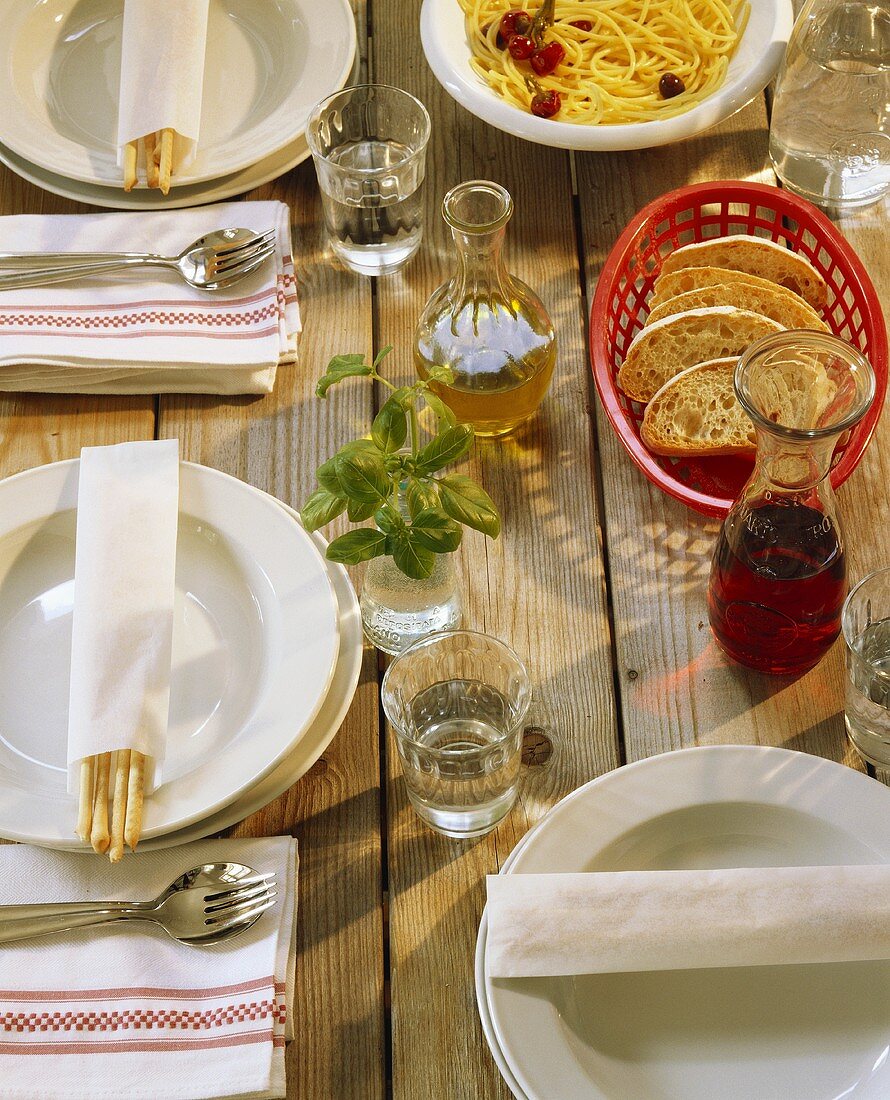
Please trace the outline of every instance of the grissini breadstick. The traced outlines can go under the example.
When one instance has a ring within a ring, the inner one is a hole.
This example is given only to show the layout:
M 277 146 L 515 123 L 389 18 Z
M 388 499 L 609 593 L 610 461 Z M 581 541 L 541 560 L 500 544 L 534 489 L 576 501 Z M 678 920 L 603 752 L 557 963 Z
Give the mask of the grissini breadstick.
M 90 841 L 93 813 L 93 795 L 95 772 L 95 756 L 82 758 L 80 769 L 78 820 L 77 821 L 76 832 L 82 841 L 86 842 Z
M 130 750 L 118 750 L 116 762 L 112 810 L 111 840 L 108 854 L 111 863 L 116 863 L 122 859 L 124 850 L 124 840 L 125 818 L 127 806 L 128 780 L 130 761 Z
M 143 807 L 144 785 L 144 758 L 143 754 L 134 749 L 130 753 L 124 838 L 131 850 L 135 851 L 141 834 Z
M 131 192 L 137 181 L 137 143 L 132 141 L 127 143 L 124 149 L 124 192 Z
M 146 171 L 147 185 L 151 188 L 157 188 L 159 184 L 158 159 L 158 151 L 156 145 L 156 133 L 146 134 L 144 139 L 145 147 Z
M 93 849 L 99 854 L 103 854 L 107 851 L 109 844 L 108 821 L 108 794 L 111 753 L 102 753 L 96 758 L 96 776 L 91 833 L 90 837 Z
M 160 133 L 159 172 L 159 188 L 165 196 L 169 193 L 171 182 L 174 135 L 174 131 L 170 128 L 164 128 Z

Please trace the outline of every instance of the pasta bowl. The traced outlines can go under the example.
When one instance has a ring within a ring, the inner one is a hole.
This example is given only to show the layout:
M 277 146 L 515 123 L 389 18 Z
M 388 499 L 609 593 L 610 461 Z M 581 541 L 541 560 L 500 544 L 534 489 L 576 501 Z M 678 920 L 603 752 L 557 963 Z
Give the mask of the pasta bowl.
M 473 70 L 463 11 L 457 0 L 424 0 L 421 12 L 421 38 L 426 58 L 436 78 L 455 100 L 480 119 L 512 135 L 547 146 L 579 150 L 613 151 L 649 148 L 668 144 L 703 132 L 736 112 L 765 88 L 778 71 L 793 24 L 792 0 L 750 0 L 750 15 L 721 86 L 687 112 L 668 118 L 629 124 L 593 124 L 571 123 L 538 117 L 505 101 Z M 534 12 L 538 3 L 530 3 L 526 7 Z

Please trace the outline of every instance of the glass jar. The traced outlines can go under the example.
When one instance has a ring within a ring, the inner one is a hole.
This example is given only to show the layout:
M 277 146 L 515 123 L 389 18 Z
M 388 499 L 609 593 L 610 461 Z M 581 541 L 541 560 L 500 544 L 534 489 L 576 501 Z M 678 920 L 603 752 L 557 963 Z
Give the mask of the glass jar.
M 551 320 L 537 295 L 525 284 L 507 271 L 501 255 L 505 229 L 514 209 L 510 194 L 497 183 L 474 179 L 450 190 L 443 201 L 443 216 L 452 231 L 457 253 L 457 268 L 452 278 L 433 293 L 420 318 L 414 336 L 415 367 L 424 380 L 433 366 L 449 367 L 455 376 L 449 385 L 434 381 L 433 388 L 461 421 L 472 424 L 477 434 L 488 438 L 510 433 L 533 415 L 547 391 L 556 361 L 556 338 Z
M 890 188 L 890 7 L 877 0 L 806 0 L 794 27 L 778 78 L 771 114 L 770 154 L 776 173 L 789 189 L 818 204 L 839 209 L 855 208 L 878 201 Z
M 875 395 L 875 378 L 869 362 L 851 345 L 827 333 L 790 330 L 766 337 L 752 344 L 739 360 L 734 377 L 735 394 L 756 428 L 757 450 L 754 470 L 723 523 L 713 557 L 708 592 L 710 626 L 719 645 L 735 661 L 770 674 L 800 674 L 817 664 L 839 634 L 841 611 L 847 589 L 846 558 L 837 505 L 828 475 L 837 441 L 866 414 Z
M 460 627 L 462 617 L 461 594 L 452 554 L 439 554 L 436 558 L 431 575 L 423 579 L 410 578 L 400 570 L 391 557 L 385 556 L 368 561 L 361 590 L 360 605 L 365 636 L 379 649 L 390 654 L 400 653 L 415 642 L 431 634 Z

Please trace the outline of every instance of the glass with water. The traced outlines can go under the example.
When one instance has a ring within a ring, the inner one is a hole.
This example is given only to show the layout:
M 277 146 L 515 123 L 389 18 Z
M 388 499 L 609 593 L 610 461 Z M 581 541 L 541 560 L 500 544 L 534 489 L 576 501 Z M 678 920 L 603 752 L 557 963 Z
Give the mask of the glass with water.
M 523 722 L 532 697 L 528 674 L 518 657 L 501 641 L 470 631 L 454 631 L 430 636 L 411 647 L 393 661 L 384 678 L 381 691 L 384 710 L 393 727 L 410 800 L 421 819 L 440 833 L 457 838 L 473 838 L 489 832 L 511 810 L 518 788 Z
M 371 276 L 399 270 L 418 249 L 422 234 L 423 207 L 422 190 L 430 122 L 426 109 L 416 98 L 398 88 L 382 85 L 360 85 L 334 94 L 314 107 L 307 125 L 307 140 L 314 160 L 322 197 L 322 206 L 328 236 L 334 252 L 352 270 Z
M 847 674 L 845 720 L 849 738 L 862 757 L 878 767 L 890 767 L 890 566 L 869 575 L 852 590 L 844 605 L 842 620 L 846 649 Z

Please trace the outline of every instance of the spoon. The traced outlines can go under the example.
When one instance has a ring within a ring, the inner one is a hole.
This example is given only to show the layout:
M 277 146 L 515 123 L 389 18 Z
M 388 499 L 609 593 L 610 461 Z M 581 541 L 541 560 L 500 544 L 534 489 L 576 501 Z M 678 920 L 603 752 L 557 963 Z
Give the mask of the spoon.
M 0 253 L 0 266 L 14 266 L 25 269 L 0 275 L 0 290 L 52 284 L 129 267 L 161 267 L 175 269 L 188 284 L 203 290 L 224 289 L 259 267 L 274 252 L 276 232 L 273 228 L 261 234 L 248 229 L 225 229 L 212 232 L 199 238 L 176 256 L 169 257 L 151 253 Z
M 91 901 L 0 906 L 0 944 L 52 933 L 126 920 L 146 921 L 158 924 L 174 939 L 186 944 L 197 945 L 216 943 L 240 934 L 253 925 L 264 911 L 272 906 L 277 895 L 273 874 L 259 874 L 248 866 L 235 863 L 210 863 L 192 869 L 179 876 L 154 900 L 143 902 Z

